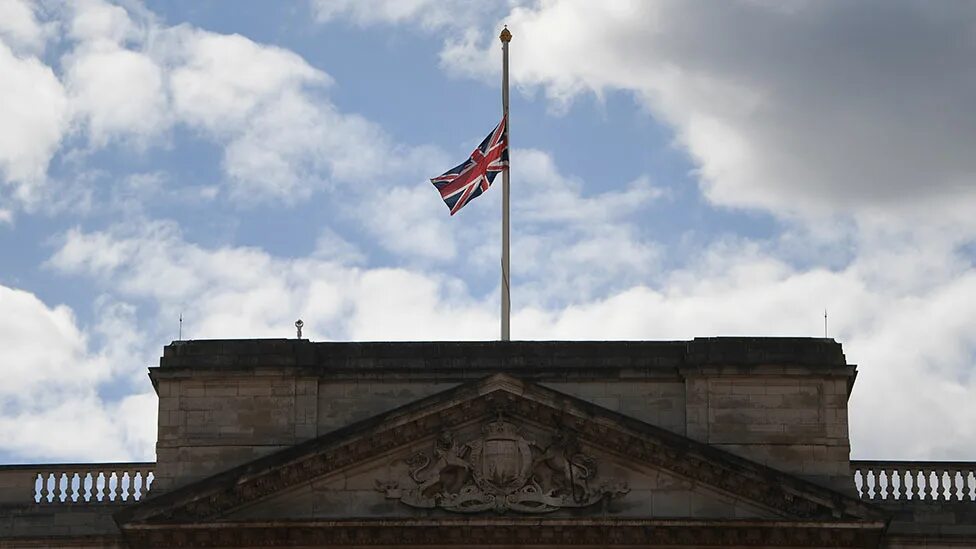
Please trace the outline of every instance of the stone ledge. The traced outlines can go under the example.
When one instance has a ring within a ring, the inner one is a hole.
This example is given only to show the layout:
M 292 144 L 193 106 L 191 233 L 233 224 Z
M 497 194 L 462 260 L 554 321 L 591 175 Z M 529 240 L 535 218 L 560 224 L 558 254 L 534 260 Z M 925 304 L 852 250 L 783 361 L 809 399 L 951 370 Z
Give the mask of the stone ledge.
M 784 365 L 820 368 L 846 366 L 846 360 L 840 344 L 830 338 L 729 337 L 725 338 L 699 338 L 689 341 L 579 341 L 447 342 L 311 342 L 307 340 L 262 339 L 178 341 L 166 346 L 160 361 L 160 368 L 199 367 L 287 367 L 384 369 L 441 368 L 450 370 L 467 369 L 510 369 L 515 371 L 543 368 L 569 369 L 578 368 L 622 369 L 635 368 L 670 369 L 687 366 L 733 366 Z

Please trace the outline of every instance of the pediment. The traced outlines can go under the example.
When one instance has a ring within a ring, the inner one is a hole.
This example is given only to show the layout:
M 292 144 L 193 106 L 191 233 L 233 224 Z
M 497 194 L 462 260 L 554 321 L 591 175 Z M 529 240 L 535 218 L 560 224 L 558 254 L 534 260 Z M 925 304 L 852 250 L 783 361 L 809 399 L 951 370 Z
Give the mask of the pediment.
M 858 500 L 567 395 L 501 373 L 429 397 L 135 505 L 115 515 L 123 531 L 172 524 L 256 521 L 410 518 L 517 517 L 535 516 L 625 520 L 698 519 L 785 521 L 880 521 L 880 512 Z
M 529 418 L 501 413 L 474 418 L 453 430 L 445 430 L 384 454 L 364 459 L 361 463 L 222 514 L 221 521 L 334 520 L 347 518 L 400 519 L 422 517 L 505 516 L 539 516 L 551 519 L 576 517 L 740 519 L 789 519 L 785 513 L 759 505 L 674 474 L 661 467 L 643 464 L 578 439 L 566 428 L 541 425 Z

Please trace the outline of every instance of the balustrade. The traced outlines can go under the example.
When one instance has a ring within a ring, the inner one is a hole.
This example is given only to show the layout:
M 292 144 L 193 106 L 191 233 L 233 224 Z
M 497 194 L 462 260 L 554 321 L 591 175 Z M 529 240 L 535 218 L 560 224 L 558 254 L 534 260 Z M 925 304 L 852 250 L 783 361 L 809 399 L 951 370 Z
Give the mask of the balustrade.
M 861 498 L 874 501 L 927 501 L 931 502 L 976 501 L 976 462 L 872 461 L 852 460 L 851 465 L 855 486 Z
M 154 462 L 127 463 L 32 465 L 0 466 L 0 503 L 26 502 L 31 501 L 40 504 L 74 504 L 129 503 L 140 501 L 150 491 L 154 477 Z M 852 459 L 851 466 L 855 488 L 862 499 L 876 501 L 976 502 L 976 462 L 869 461 Z
M 0 466 L 0 502 L 33 502 L 39 504 L 75 504 L 132 503 L 143 499 L 151 488 L 154 479 L 153 470 L 155 463 L 151 462 L 131 463 L 48 464 Z

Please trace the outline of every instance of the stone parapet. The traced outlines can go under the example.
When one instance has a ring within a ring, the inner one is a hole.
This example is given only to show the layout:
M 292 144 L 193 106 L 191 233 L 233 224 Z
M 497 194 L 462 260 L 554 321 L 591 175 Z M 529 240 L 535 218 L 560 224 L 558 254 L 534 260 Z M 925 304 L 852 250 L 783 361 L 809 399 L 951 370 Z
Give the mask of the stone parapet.
M 689 341 L 556 341 L 464 342 L 313 342 L 295 339 L 225 340 L 178 341 L 165 346 L 160 368 L 181 368 L 270 367 L 323 368 L 327 370 L 414 370 L 436 371 L 489 370 L 532 375 L 537 372 L 580 369 L 589 370 L 665 369 L 701 365 L 735 365 L 739 366 L 790 365 L 820 368 L 845 367 L 846 361 L 840 344 L 831 339 L 809 338 L 734 337 L 730 338 L 699 338 Z

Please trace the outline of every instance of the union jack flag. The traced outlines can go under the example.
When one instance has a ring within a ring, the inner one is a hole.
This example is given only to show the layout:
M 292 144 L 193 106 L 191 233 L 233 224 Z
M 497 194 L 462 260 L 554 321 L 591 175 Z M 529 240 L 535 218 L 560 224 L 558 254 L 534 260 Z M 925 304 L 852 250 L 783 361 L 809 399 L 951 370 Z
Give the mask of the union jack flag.
M 506 120 L 505 117 L 472 153 L 469 159 L 441 175 L 430 179 L 449 208 L 452 216 L 470 201 L 485 192 L 490 186 L 497 174 L 508 168 L 508 150 Z

